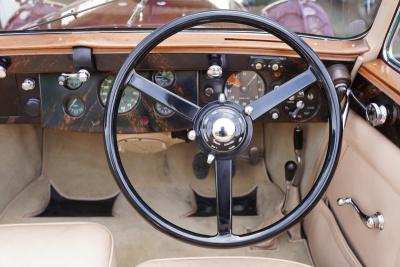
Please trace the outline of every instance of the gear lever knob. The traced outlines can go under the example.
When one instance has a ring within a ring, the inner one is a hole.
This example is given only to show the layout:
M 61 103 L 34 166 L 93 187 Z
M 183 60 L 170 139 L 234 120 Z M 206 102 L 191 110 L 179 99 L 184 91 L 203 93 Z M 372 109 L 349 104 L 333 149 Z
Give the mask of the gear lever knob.
M 295 176 L 295 175 L 297 168 L 297 164 L 293 161 L 287 161 L 284 167 L 285 169 L 285 178 L 287 182 L 292 182 Z
M 303 146 L 303 131 L 301 127 L 297 126 L 294 130 L 294 146 L 295 150 L 302 150 Z

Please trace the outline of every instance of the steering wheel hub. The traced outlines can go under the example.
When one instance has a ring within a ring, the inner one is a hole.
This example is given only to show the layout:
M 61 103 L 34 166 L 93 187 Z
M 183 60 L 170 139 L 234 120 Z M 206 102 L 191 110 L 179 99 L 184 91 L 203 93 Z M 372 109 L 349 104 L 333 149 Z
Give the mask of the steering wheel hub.
M 204 153 L 222 154 L 226 155 L 233 152 L 237 153 L 238 151 L 246 148 L 246 141 L 251 139 L 251 131 L 248 131 L 249 126 L 251 128 L 251 123 L 240 110 L 240 107 L 237 107 L 232 103 L 227 102 L 223 104 L 215 103 L 213 105 L 204 107 L 198 118 L 194 123 L 196 129 L 199 137 L 199 144 Z
M 219 118 L 213 123 L 212 130 L 212 134 L 215 140 L 221 143 L 226 143 L 230 141 L 235 137 L 235 133 L 236 129 L 235 124 L 231 119 L 225 118 Z

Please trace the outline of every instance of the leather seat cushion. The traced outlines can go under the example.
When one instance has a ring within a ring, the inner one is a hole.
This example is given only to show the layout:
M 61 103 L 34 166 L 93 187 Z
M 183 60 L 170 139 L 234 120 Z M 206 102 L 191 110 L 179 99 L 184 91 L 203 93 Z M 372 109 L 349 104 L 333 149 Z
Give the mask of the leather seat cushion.
M 267 258 L 249 257 L 212 257 L 208 258 L 181 258 L 167 259 L 151 260 L 140 264 L 136 267 L 206 267 L 219 267 L 223 266 L 236 267 L 241 267 L 245 266 L 252 267 L 311 267 L 307 265 L 286 260 L 278 259 Z
M 15 267 L 29 266 L 30 267 L 99 267 L 108 267 L 115 266 L 115 260 L 113 248 L 113 239 L 111 234 L 108 229 L 101 225 L 92 223 L 52 223 L 50 224 L 28 224 L 0 225 L 0 266 Z

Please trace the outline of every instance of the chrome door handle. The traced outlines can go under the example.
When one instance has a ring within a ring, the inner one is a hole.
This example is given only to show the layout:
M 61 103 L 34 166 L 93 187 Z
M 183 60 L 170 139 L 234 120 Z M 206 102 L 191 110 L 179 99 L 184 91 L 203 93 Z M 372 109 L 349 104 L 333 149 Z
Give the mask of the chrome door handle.
M 360 209 L 356 203 L 349 197 L 345 198 L 339 198 L 336 203 L 340 206 L 349 205 L 353 207 L 356 211 L 365 226 L 370 229 L 376 229 L 383 230 L 384 228 L 384 216 L 379 212 L 377 212 L 371 216 L 367 215 L 363 212 Z

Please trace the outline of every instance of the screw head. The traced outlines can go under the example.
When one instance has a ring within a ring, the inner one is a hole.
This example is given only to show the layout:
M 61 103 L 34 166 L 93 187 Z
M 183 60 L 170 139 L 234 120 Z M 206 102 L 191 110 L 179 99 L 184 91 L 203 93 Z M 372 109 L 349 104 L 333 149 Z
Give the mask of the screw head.
M 187 134 L 187 138 L 192 141 L 195 141 L 196 137 L 196 132 L 194 130 L 190 130 Z
M 251 115 L 254 109 L 252 109 L 254 108 L 250 106 L 246 106 L 244 109 L 244 113 L 249 116 Z
M 221 104 L 222 103 L 226 102 L 226 98 L 225 94 L 221 93 L 218 98 L 218 100 Z
M 207 157 L 207 164 L 211 164 L 215 159 L 215 156 L 213 154 L 209 154 Z

